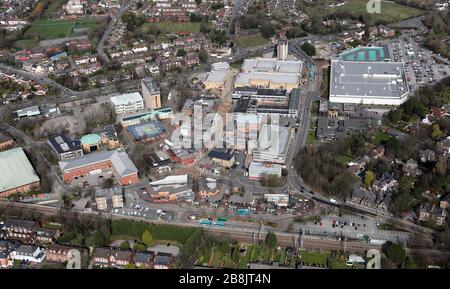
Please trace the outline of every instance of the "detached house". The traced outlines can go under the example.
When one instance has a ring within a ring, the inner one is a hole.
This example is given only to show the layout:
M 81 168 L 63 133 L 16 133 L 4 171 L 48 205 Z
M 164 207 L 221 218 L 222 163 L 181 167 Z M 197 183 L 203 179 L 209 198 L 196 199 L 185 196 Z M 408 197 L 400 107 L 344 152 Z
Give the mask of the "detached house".
M 386 172 L 385 172 L 381 178 L 376 180 L 372 186 L 373 190 L 380 192 L 386 192 L 391 190 L 395 188 L 398 184 L 397 180 L 390 174 Z
M 35 263 L 40 263 L 44 260 L 45 256 L 45 252 L 40 247 L 32 245 L 21 245 L 20 247 L 15 250 L 11 252 L 10 256 L 12 260 L 27 261 Z
M 446 210 L 446 209 L 441 208 L 434 205 L 430 205 L 429 203 L 425 203 L 421 205 L 419 213 L 419 221 L 433 221 L 437 225 L 441 226 L 442 225 L 446 222 L 446 219 L 448 214 Z

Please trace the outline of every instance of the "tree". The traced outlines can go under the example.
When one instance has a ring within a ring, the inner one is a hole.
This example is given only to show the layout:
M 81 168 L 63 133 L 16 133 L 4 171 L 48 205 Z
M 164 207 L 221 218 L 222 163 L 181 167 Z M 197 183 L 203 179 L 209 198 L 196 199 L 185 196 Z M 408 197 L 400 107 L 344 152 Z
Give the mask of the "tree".
M 312 56 L 316 55 L 316 50 L 314 46 L 308 42 L 304 42 L 301 47 L 301 48 L 304 52 L 310 56 Z
M 126 240 L 122 242 L 120 246 L 121 249 L 124 250 L 129 250 L 130 248 L 129 242 Z
M 230 245 L 229 247 L 228 241 L 224 240 L 226 241 L 222 241 L 220 245 L 220 249 L 222 253 L 222 254 L 227 255 L 225 254 L 229 254 L 230 250 Z
M 406 256 L 406 253 L 402 245 L 398 243 L 391 243 L 387 246 L 386 253 L 386 254 L 389 260 L 390 260 L 399 266 L 402 265 L 403 262 Z
M 188 53 L 183 49 L 179 49 L 176 54 L 177 57 L 182 57 L 186 55 Z
M 114 185 L 114 179 L 112 178 L 106 178 L 105 180 L 104 178 L 103 185 L 102 183 L 103 188 L 112 188 Z
M 135 242 L 133 245 L 133 251 L 137 252 L 141 252 L 146 250 L 147 248 L 147 246 L 146 245 L 139 242 Z
M 205 34 L 209 33 L 211 31 L 211 27 L 209 26 L 207 22 L 203 21 L 200 24 L 200 32 L 204 33 Z
M 442 138 L 443 134 L 443 133 L 440 128 L 439 124 L 434 124 L 432 127 L 432 138 L 436 140 L 438 140 Z
M 364 175 L 364 183 L 367 188 L 370 188 L 372 186 L 373 182 L 375 179 L 375 175 L 372 171 L 368 170 L 367 170 Z
M 105 237 L 101 232 L 100 230 L 96 230 L 93 235 L 86 240 L 87 245 L 89 246 L 100 247 L 106 245 L 108 241 Z
M 265 38 L 269 38 L 275 35 L 276 30 L 274 25 L 269 22 L 266 22 L 261 26 L 260 31 L 261 35 Z
M 134 263 L 130 263 L 126 265 L 123 267 L 126 269 L 136 269 L 136 265 Z
M 239 252 L 239 248 L 238 247 L 234 247 L 233 250 L 231 258 L 235 264 L 238 264 L 239 262 L 240 256 Z
M 267 176 L 265 182 L 263 179 L 262 184 L 268 187 L 278 187 L 282 185 L 284 178 L 273 174 Z
M 277 239 L 276 235 L 272 232 L 268 232 L 265 239 L 265 244 L 270 248 L 275 248 L 277 244 Z
M 203 63 L 208 63 L 209 59 L 209 55 L 207 51 L 205 49 L 201 49 L 199 52 L 198 56 L 200 61 Z
M 154 239 L 153 235 L 147 230 L 146 229 L 142 235 L 142 242 L 149 247 L 152 246 L 153 246 L 155 240 Z

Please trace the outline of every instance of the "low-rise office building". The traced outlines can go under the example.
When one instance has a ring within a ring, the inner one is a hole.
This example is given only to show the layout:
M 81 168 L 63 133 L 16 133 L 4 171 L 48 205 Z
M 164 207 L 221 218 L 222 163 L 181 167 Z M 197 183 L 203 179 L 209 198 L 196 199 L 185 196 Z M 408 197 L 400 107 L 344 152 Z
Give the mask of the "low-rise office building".
M 71 159 L 83 155 L 83 151 L 81 147 L 81 143 L 79 140 L 75 140 L 73 137 L 66 134 L 64 134 L 54 137 L 50 137 L 47 142 L 50 147 L 57 156 L 59 160 Z
M 140 111 L 144 109 L 144 101 L 140 93 L 138 92 L 132 92 L 134 93 L 130 93 L 122 94 L 117 96 L 111 97 L 111 103 L 112 103 L 116 113 L 119 114 L 127 114 L 136 112 Z
M 282 173 L 282 166 L 278 164 L 266 164 L 258 162 L 253 161 L 250 163 L 249 170 L 249 179 L 254 180 L 262 180 L 266 179 L 269 175 L 274 175 L 278 177 L 281 177 Z

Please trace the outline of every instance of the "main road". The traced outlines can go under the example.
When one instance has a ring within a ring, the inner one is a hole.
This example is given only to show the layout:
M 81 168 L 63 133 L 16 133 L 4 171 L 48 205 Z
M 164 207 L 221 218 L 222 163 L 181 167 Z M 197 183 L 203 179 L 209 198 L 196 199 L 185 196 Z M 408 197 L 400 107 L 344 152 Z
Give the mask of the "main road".
M 110 60 L 104 51 L 104 44 L 113 30 L 115 25 L 125 12 L 128 11 L 131 6 L 135 1 L 136 0 L 128 0 L 119 10 L 112 18 L 108 24 L 108 25 L 102 36 L 102 37 L 97 46 L 97 53 L 103 62 L 106 64 L 110 62 Z

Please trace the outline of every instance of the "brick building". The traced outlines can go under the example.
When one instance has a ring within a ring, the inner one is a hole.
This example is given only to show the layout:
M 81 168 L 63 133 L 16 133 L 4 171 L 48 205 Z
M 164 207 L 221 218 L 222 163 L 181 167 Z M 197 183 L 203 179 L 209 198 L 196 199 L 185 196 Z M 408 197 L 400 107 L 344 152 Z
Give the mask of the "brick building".
M 138 170 L 125 151 L 120 149 L 112 151 L 104 151 L 96 152 L 77 158 L 58 162 L 62 172 L 64 181 L 69 183 L 76 177 L 99 173 L 102 171 L 111 170 L 118 182 L 122 185 L 126 185 L 133 184 L 138 182 Z

